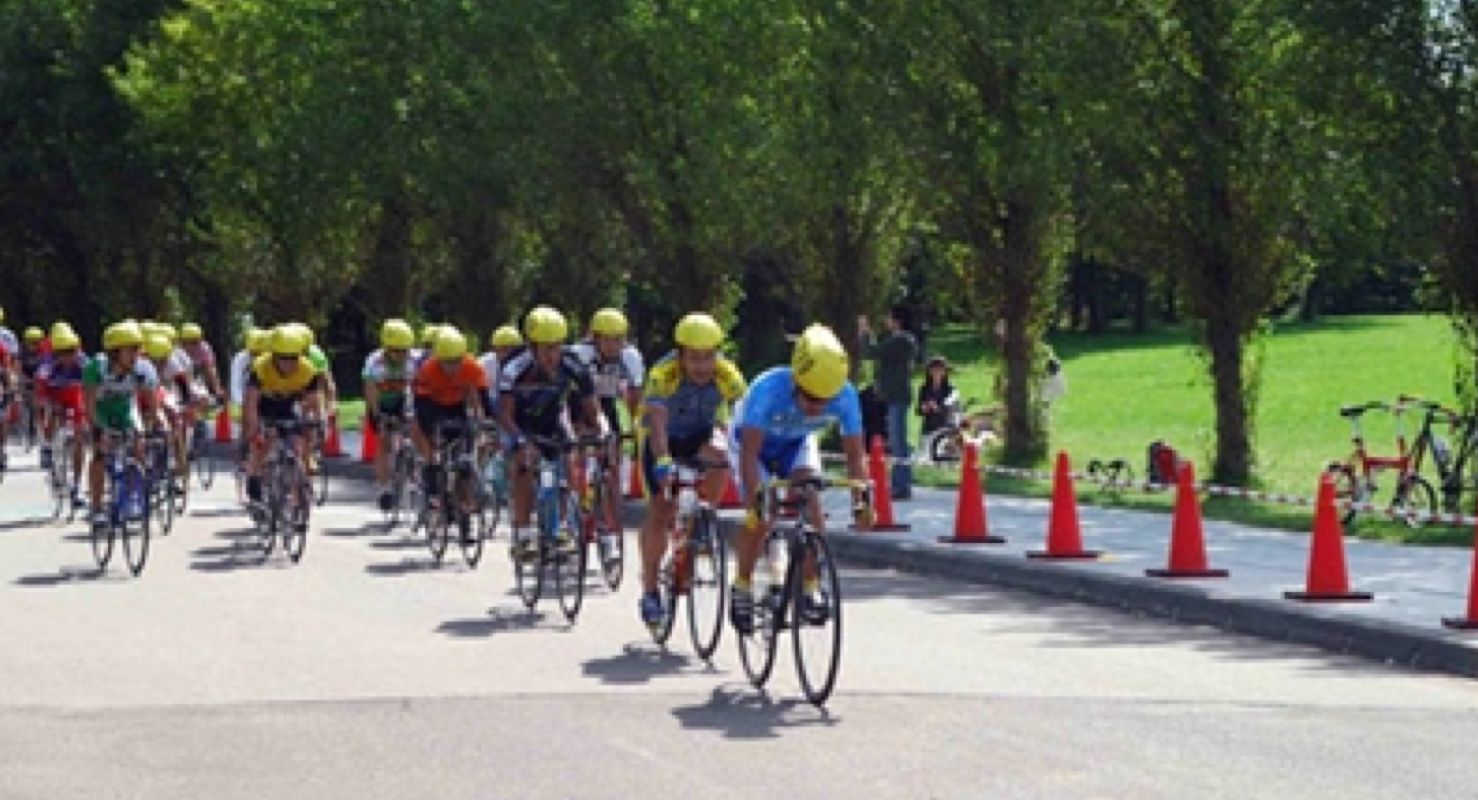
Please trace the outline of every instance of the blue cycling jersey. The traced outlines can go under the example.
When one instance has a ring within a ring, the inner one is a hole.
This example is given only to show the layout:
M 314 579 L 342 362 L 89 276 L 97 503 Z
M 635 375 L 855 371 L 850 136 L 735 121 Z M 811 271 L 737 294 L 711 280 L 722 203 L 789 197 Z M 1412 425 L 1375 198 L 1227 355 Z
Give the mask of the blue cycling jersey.
M 863 430 L 858 392 L 850 382 L 846 383 L 840 393 L 829 401 L 820 415 L 808 417 L 799 406 L 796 396 L 796 389 L 790 367 L 777 367 L 764 372 L 754 380 L 742 402 L 742 414 L 735 424 L 735 429 L 760 428 L 764 430 L 767 445 L 804 440 L 808 436 L 823 430 L 833 423 L 839 423 L 842 436 L 862 436 Z

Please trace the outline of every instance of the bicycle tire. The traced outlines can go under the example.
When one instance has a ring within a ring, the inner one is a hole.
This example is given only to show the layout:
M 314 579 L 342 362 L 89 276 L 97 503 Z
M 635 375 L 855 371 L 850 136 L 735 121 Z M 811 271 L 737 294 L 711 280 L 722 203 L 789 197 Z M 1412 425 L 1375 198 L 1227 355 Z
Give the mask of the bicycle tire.
M 435 565 L 440 566 L 449 544 L 450 535 L 449 531 L 453 521 L 454 515 L 449 494 L 442 492 L 440 498 L 440 503 L 436 508 L 427 508 L 425 525 L 427 545 Z
M 299 563 L 305 551 L 308 528 L 312 508 L 314 503 L 311 484 L 301 465 L 294 463 L 288 467 L 284 497 L 290 492 L 292 497 L 290 502 L 282 535 L 284 550 L 293 564 Z
M 797 673 L 804 694 L 809 702 L 818 707 L 823 706 L 834 690 L 840 667 L 843 644 L 841 589 L 839 575 L 828 544 L 824 537 L 814 534 L 807 537 L 805 545 L 806 556 L 792 565 L 795 591 L 791 593 L 791 629 Z M 801 571 L 805 562 L 814 559 L 821 588 L 827 600 L 826 621 L 820 624 L 809 623 L 801 614 L 806 594 L 801 585 Z M 823 642 L 829 641 L 829 654 L 818 659 L 807 655 L 807 633 L 824 627 L 815 640 Z M 818 672 L 812 673 L 812 667 L 820 668 Z
M 149 553 L 150 539 L 150 520 L 153 515 L 150 506 L 154 502 L 143 469 L 137 465 L 131 465 L 125 468 L 124 479 L 127 483 L 129 493 L 138 496 L 143 507 L 136 519 L 125 513 L 120 513 L 118 517 L 123 549 L 126 563 L 132 575 L 139 576 L 145 567 Z
M 89 520 L 90 534 L 90 542 L 95 561 L 100 573 L 105 572 L 111 559 L 114 548 L 116 532 L 114 522 L 111 518 L 101 525 L 92 524 Z
M 537 530 L 524 530 L 521 536 L 516 530 L 510 538 L 510 554 L 514 567 L 516 591 L 525 607 L 531 611 L 536 607 L 542 595 L 544 575 L 544 555 L 545 545 Z M 519 558 L 518 551 L 520 539 L 534 535 L 536 543 L 536 550 L 534 556 L 527 558 Z
M 565 510 L 561 517 L 561 525 L 570 536 L 574 546 L 570 552 L 554 551 L 555 588 L 560 607 L 569 623 L 575 622 L 583 605 L 585 582 L 588 564 L 587 559 L 588 549 L 581 540 L 581 511 L 579 501 L 575 494 L 566 489 L 560 489 L 560 501 Z
M 190 456 L 193 470 L 198 483 L 203 490 L 209 491 L 213 484 L 217 467 L 214 458 L 209 447 L 203 442 L 201 437 L 192 434 L 191 454 Z
M 322 507 L 326 504 L 329 494 L 329 472 L 327 468 L 327 461 L 320 446 L 316 458 L 317 472 L 314 477 L 315 491 L 313 497 L 315 506 Z
M 60 519 L 63 512 L 70 503 L 71 495 L 69 482 L 71 443 L 62 436 L 63 445 L 52 452 L 52 467 L 48 476 L 48 485 L 53 498 L 53 519 Z
M 592 525 L 598 562 L 603 579 L 611 592 L 618 591 L 624 575 L 625 557 L 625 545 L 623 532 L 618 526 L 612 529 L 607 514 L 608 497 L 606 485 L 602 482 L 595 487 L 593 520 Z
M 669 552 L 665 557 L 659 571 L 658 590 L 664 615 L 657 624 L 648 626 L 654 643 L 665 647 L 673 632 L 678 614 L 678 606 L 681 602 L 681 595 L 676 590 L 677 573 L 675 553 Z
M 950 427 L 936 432 L 930 443 L 929 458 L 936 463 L 946 463 L 958 461 L 962 458 L 964 449 L 963 433 L 956 428 Z
M 698 514 L 688 546 L 687 571 L 687 601 L 689 629 L 695 652 L 705 661 L 711 661 L 722 637 L 724 616 L 727 610 L 727 552 L 717 518 L 713 511 L 705 509 Z M 705 610 L 713 614 L 709 625 L 699 618 Z
M 156 478 L 149 481 L 149 500 L 151 507 L 151 512 L 158 518 L 160 536 L 168 536 L 172 528 L 176 509 L 173 482 L 167 471 L 163 479 Z
M 1437 493 L 1429 481 L 1417 474 L 1409 474 L 1399 481 L 1391 505 L 1391 509 L 1396 518 L 1412 529 L 1419 529 L 1425 522 L 1424 517 L 1435 513 L 1437 509 Z
M 1341 521 L 1344 526 L 1352 525 L 1359 513 L 1355 505 L 1364 501 L 1364 489 L 1362 482 L 1350 466 L 1345 464 L 1331 464 L 1326 470 L 1333 480 L 1335 497 L 1338 504 L 1349 503 L 1341 513 Z
M 772 577 L 777 566 L 771 564 L 772 542 L 784 540 L 773 531 L 763 540 L 762 548 L 753 573 L 751 590 L 754 594 L 754 611 L 753 630 L 747 635 L 736 632 L 742 664 L 750 683 L 757 688 L 763 688 L 773 673 L 778 647 L 778 641 L 784 609 L 784 577 L 777 586 Z
M 458 542 L 465 562 L 469 568 L 476 569 L 480 561 L 484 547 L 483 516 L 481 512 L 482 501 L 478 496 L 478 491 L 471 476 L 460 469 L 453 493 L 453 497 L 469 496 L 473 508 L 469 511 L 459 499 L 455 507 L 458 530 Z

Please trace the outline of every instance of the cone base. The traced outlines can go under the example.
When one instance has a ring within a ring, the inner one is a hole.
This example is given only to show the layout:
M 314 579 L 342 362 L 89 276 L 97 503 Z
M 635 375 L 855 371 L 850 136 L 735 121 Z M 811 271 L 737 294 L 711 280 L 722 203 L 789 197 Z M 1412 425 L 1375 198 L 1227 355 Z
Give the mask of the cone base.
M 1459 630 L 1478 630 L 1478 619 L 1464 618 L 1442 618 L 1442 624 L 1447 628 Z
M 1046 551 L 1030 551 L 1026 553 L 1027 558 L 1049 560 L 1098 560 L 1102 555 L 1102 551 L 1082 551 L 1067 553 L 1058 553 Z
M 1229 571 L 1224 569 L 1183 570 L 1163 569 L 1146 569 L 1145 574 L 1150 577 L 1175 579 L 1180 578 L 1190 579 L 1203 578 L 1220 578 L 1229 577 Z
M 1373 594 L 1368 592 L 1350 591 L 1339 593 L 1286 591 L 1283 596 L 1287 599 L 1305 602 L 1332 602 L 1369 601 L 1373 599 Z
M 944 544 L 1004 544 L 1008 541 L 1003 537 L 991 535 L 983 536 L 944 536 L 938 537 L 938 542 Z
M 891 525 L 881 525 L 865 526 L 852 525 L 848 527 L 850 531 L 856 533 L 888 533 L 907 532 L 911 531 L 911 526 L 907 524 L 895 524 Z

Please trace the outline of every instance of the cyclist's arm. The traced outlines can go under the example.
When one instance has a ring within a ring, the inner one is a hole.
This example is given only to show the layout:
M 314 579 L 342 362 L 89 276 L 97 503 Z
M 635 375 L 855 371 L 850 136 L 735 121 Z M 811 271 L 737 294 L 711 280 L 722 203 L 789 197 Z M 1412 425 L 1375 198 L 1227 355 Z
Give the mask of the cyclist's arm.
M 762 428 L 751 426 L 740 427 L 740 479 L 745 491 L 745 502 L 748 503 L 761 488 L 759 460 L 766 434 Z
M 98 392 L 96 385 L 84 385 L 84 407 L 86 414 L 86 418 L 90 420 L 99 420 L 97 408 Z
M 243 428 L 248 437 L 255 434 L 258 427 L 258 407 L 260 396 L 260 389 L 252 384 L 248 383 L 244 390 L 241 406 L 242 412 Z
M 671 454 L 667 428 L 668 416 L 668 410 L 665 405 L 648 402 L 645 407 L 646 431 L 647 441 L 654 459 L 658 460 Z
M 500 396 L 498 409 L 497 422 L 506 435 L 512 438 L 517 438 L 521 437 L 521 432 L 515 420 L 515 414 L 516 402 L 512 392 L 505 392 Z
M 842 436 L 842 444 L 847 464 L 848 475 L 852 480 L 865 481 L 869 478 L 866 467 L 866 453 L 863 436 Z
M 365 414 L 372 420 L 376 420 L 378 416 L 379 406 L 379 396 L 380 392 L 378 382 L 368 378 L 364 383 L 365 401 Z

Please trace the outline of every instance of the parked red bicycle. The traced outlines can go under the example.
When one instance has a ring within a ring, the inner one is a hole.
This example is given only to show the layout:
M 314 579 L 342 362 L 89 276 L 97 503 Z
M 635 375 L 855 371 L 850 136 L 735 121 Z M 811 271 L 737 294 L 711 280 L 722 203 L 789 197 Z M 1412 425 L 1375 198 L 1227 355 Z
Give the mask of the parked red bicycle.
M 1413 528 L 1418 527 L 1436 510 L 1436 494 L 1430 483 L 1417 474 L 1415 460 L 1405 434 L 1405 412 L 1414 405 L 1407 403 L 1390 404 L 1376 401 L 1360 405 L 1342 407 L 1339 414 L 1351 423 L 1354 451 L 1347 460 L 1330 462 L 1325 469 L 1333 478 L 1337 498 L 1344 508 L 1342 519 L 1346 525 L 1354 522 L 1362 507 L 1373 502 L 1378 490 L 1377 475 L 1394 470 L 1394 490 L 1390 506 L 1391 514 Z M 1397 455 L 1391 456 L 1370 455 L 1361 426 L 1362 416 L 1375 409 L 1392 413 L 1396 429 Z

